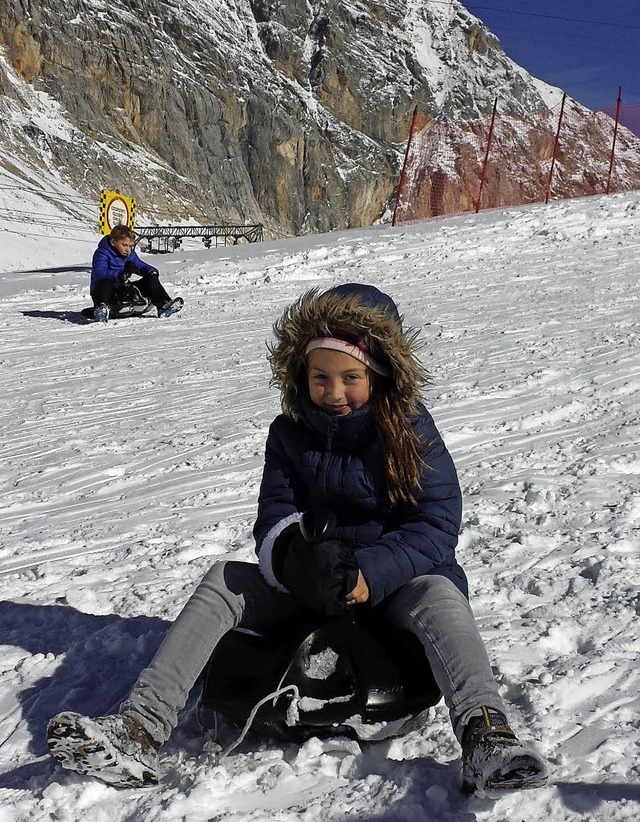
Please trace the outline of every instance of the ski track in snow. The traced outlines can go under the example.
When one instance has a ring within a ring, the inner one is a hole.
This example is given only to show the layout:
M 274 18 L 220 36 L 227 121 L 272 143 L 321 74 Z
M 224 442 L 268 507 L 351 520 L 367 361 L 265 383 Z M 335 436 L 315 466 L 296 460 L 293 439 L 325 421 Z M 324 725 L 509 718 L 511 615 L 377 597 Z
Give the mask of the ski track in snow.
M 0 473 L 0 643 L 0 822 L 153 820 L 157 822 L 367 820 L 435 822 L 585 820 L 635 821 L 640 818 L 639 711 L 640 352 L 638 279 L 640 194 L 633 194 L 459 217 L 391 229 L 386 227 L 213 251 L 183 251 L 158 259 L 164 281 L 187 300 L 183 313 L 168 320 L 124 320 L 101 327 L 78 324 L 74 313 L 87 303 L 86 273 L 67 274 L 55 285 L 18 273 L 0 276 L 0 364 L 3 461 Z M 65 707 L 96 714 L 113 711 L 161 640 L 167 625 L 215 558 L 254 559 L 251 534 L 267 428 L 279 407 L 264 354 L 271 323 L 304 289 L 351 281 L 371 282 L 394 296 L 409 325 L 423 329 L 423 359 L 435 379 L 425 397 L 458 466 L 466 506 L 458 553 L 470 579 L 472 603 L 517 731 L 536 742 L 551 765 L 551 786 L 494 800 L 463 797 L 458 790 L 458 750 L 442 704 L 424 728 L 392 741 L 363 745 L 341 738 L 288 746 L 250 736 L 219 765 L 196 721 L 193 698 L 161 757 L 162 783 L 156 790 L 122 791 L 61 771 L 47 756 L 43 730 L 50 715 Z

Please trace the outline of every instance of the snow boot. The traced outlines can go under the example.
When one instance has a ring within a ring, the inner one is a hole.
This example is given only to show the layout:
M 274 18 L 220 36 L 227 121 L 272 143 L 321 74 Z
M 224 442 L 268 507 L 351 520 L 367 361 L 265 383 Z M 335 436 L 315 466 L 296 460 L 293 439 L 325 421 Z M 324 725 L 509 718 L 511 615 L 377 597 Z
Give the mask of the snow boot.
M 106 783 L 116 787 L 140 787 L 157 785 L 159 780 L 158 745 L 135 718 L 119 714 L 93 718 L 70 712 L 63 712 L 53 717 L 49 722 L 47 730 L 47 741 L 51 754 L 59 761 L 63 768 L 96 777 Z
M 184 307 L 184 302 L 182 298 L 178 297 L 174 299 L 166 301 L 160 308 L 158 312 L 158 317 L 168 317 L 180 311 Z
M 509 790 L 540 787 L 546 784 L 548 777 L 547 769 L 542 759 L 530 749 L 520 743 L 503 714 L 488 707 L 482 705 L 482 716 L 473 716 L 465 728 L 462 740 L 462 763 L 463 767 L 462 784 L 463 792 L 469 794 L 473 793 L 493 795 Z
M 94 320 L 101 323 L 107 323 L 109 316 L 109 310 L 108 306 L 104 303 L 100 303 L 94 310 Z

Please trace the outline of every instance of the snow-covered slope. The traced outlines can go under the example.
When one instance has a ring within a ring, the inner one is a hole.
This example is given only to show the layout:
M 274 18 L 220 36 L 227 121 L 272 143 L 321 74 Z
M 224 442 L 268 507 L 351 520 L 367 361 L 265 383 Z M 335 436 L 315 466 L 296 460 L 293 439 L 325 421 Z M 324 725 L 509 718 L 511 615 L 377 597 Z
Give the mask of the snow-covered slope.
M 4 273 L 0 282 L 0 445 L 0 643 L 0 821 L 147 822 L 385 820 L 389 822 L 603 822 L 631 822 L 638 818 L 640 794 L 638 711 L 638 563 L 640 516 L 640 353 L 638 279 L 640 195 L 621 195 L 440 220 L 400 229 L 381 228 L 230 249 L 182 251 L 154 260 L 171 291 L 186 297 L 185 310 L 169 320 L 128 320 L 101 327 L 77 324 L 77 311 L 87 303 L 86 271 L 51 274 Z M 281 309 L 307 287 L 352 281 L 371 282 L 395 296 L 409 324 L 423 329 L 424 361 L 436 379 L 426 398 L 457 463 L 466 503 L 459 556 L 469 576 L 474 609 L 518 732 L 537 743 L 550 764 L 554 782 L 547 788 L 494 801 L 463 798 L 458 791 L 458 750 L 441 705 L 423 730 L 394 741 L 361 746 L 343 738 L 288 747 L 249 736 L 229 758 L 216 765 L 189 707 L 161 759 L 163 780 L 159 789 L 121 792 L 57 769 L 45 753 L 44 730 L 48 717 L 64 705 L 95 714 L 113 709 L 157 646 L 165 628 L 209 565 L 217 558 L 253 559 L 251 530 L 267 425 L 278 410 L 278 398 L 269 387 L 264 344 Z M 21 255 L 48 268 L 52 257 L 25 224 Z M 72 268 L 89 260 L 75 244 L 57 246 L 58 265 Z

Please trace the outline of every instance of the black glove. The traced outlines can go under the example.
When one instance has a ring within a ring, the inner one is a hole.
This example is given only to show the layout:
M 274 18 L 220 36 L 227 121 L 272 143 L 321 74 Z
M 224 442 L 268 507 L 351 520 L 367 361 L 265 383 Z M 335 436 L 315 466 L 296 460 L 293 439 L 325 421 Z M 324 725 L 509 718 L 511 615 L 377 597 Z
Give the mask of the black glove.
M 131 261 L 127 261 L 124 265 L 123 271 L 119 274 L 119 284 L 122 286 L 126 285 L 130 279 L 132 275 L 138 273 L 135 264 Z
M 326 616 L 336 616 L 347 611 L 345 598 L 357 585 L 359 566 L 353 550 L 339 540 L 329 539 L 313 543 L 304 538 L 297 523 L 285 529 L 275 540 L 272 553 L 272 563 L 275 576 L 288 590 L 301 607 Z

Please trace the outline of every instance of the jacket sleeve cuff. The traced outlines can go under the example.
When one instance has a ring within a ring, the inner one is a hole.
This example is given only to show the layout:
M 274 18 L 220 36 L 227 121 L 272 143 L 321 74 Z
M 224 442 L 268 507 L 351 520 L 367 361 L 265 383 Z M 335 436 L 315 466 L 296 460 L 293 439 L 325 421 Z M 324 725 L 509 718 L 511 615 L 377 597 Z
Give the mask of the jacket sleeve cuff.
M 272 553 L 275 541 L 280 534 L 290 525 L 300 521 L 302 517 L 302 513 L 296 512 L 281 520 L 267 532 L 260 546 L 258 554 L 258 561 L 260 570 L 266 582 L 271 586 L 284 593 L 288 593 L 288 590 L 279 582 L 274 573 L 272 563 Z

